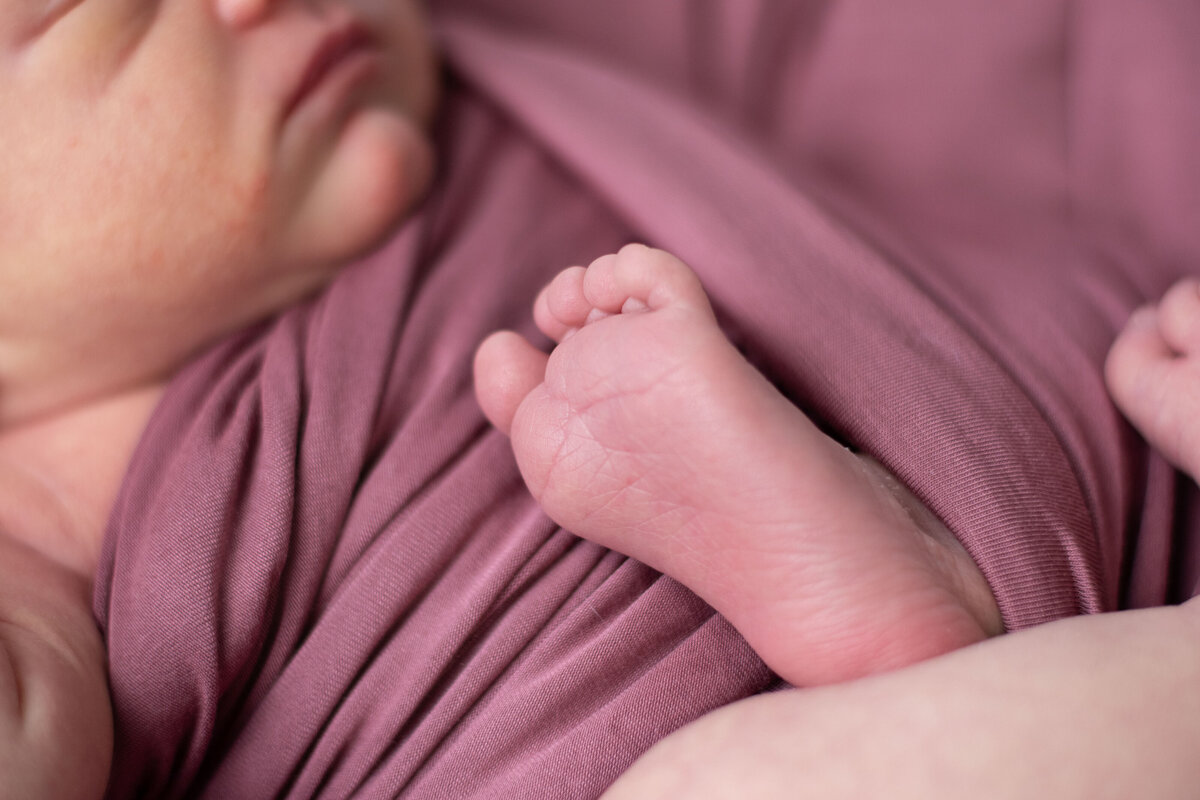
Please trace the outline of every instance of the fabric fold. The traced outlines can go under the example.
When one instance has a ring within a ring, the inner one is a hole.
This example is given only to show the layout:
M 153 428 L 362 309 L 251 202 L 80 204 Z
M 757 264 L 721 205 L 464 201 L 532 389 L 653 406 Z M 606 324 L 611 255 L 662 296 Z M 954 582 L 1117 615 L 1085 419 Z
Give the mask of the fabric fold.
M 554 527 L 525 490 L 504 437 L 487 425 L 472 396 L 472 351 L 491 330 L 508 327 L 542 342 L 529 317 L 536 291 L 558 271 L 638 240 L 673 251 L 697 269 L 733 342 L 793 401 L 840 441 L 878 457 L 952 528 L 983 568 L 1012 630 L 1071 614 L 1184 599 L 1200 579 L 1194 493 L 1123 424 L 1104 393 L 1101 358 L 1127 313 L 1188 269 L 1196 182 L 1175 180 L 1162 165 L 1200 175 L 1185 147 L 1191 117 L 1172 109 L 1194 84 L 1172 31 L 1192 12 L 1168 0 L 1138 5 L 1153 20 L 1125 30 L 1123 4 L 909 0 L 882 6 L 857 0 L 574 4 L 553 0 L 438 0 L 430 4 L 447 56 L 447 97 L 434 135 L 441 160 L 436 192 L 385 248 L 347 270 L 321 295 L 213 348 L 172 381 L 135 454 L 108 528 L 93 604 L 107 643 L 117 740 L 109 797 L 594 798 L 655 741 L 710 710 L 777 684 L 727 622 L 674 581 Z M 1160 117 L 1186 129 L 1156 141 Z

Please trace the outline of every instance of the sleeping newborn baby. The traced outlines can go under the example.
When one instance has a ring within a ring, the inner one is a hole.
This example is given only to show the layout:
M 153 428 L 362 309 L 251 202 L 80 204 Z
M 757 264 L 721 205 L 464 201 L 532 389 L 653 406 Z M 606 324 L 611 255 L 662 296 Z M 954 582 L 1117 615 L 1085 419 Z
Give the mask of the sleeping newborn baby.
M 204 0 L 192 3 L 0 0 L 0 336 L 0 768 L 4 797 L 97 796 L 103 792 L 113 743 L 104 650 L 89 608 L 103 528 L 133 448 L 170 376 L 205 344 L 314 293 L 351 259 L 378 244 L 411 209 L 430 181 L 432 156 L 424 131 L 436 97 L 434 60 L 425 22 L 414 1 L 276 5 L 266 0 Z M 994 599 L 982 575 L 954 537 L 881 467 L 828 439 L 748 364 L 722 335 L 695 275 L 667 253 L 636 245 L 562 273 L 537 297 L 535 321 L 558 345 L 548 358 L 513 333 L 499 333 L 482 344 L 475 364 L 479 402 L 490 419 L 510 435 L 523 476 L 548 514 L 571 531 L 636 557 L 676 578 L 725 614 L 777 673 L 798 684 L 838 681 L 908 664 L 982 639 L 1001 630 Z
M 168 378 L 205 344 L 314 293 L 349 260 L 378 244 L 420 197 L 433 171 L 425 131 L 435 100 L 435 68 L 426 24 L 415 2 L 330 3 L 320 9 L 255 0 L 160 4 L 87 0 L 49 5 L 0 0 L 0 118 L 0 286 L 0 769 L 3 797 L 97 796 L 103 791 L 113 743 L 104 650 L 89 607 L 103 528 L 133 448 Z M 795 683 L 832 682 L 902 665 L 982 639 L 1000 629 L 995 603 L 980 573 L 950 533 L 879 467 L 828 440 L 739 356 L 720 332 L 697 279 L 685 265 L 662 251 L 632 245 L 589 266 L 565 270 L 536 300 L 537 325 L 560 344 L 549 358 L 509 332 L 483 344 L 477 360 L 478 397 L 489 418 L 509 434 L 527 482 L 552 518 L 582 535 L 644 560 L 687 584 L 729 618 L 775 670 Z

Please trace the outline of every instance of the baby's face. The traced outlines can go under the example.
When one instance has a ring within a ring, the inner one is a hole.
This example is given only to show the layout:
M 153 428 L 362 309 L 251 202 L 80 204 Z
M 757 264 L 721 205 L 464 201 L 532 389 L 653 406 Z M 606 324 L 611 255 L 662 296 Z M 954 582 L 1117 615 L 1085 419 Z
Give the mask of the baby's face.
M 0 0 L 0 421 L 165 375 L 201 343 L 293 301 L 325 283 L 341 263 L 378 243 L 425 189 L 432 159 L 423 131 L 434 104 L 435 69 L 425 23 L 415 0 Z

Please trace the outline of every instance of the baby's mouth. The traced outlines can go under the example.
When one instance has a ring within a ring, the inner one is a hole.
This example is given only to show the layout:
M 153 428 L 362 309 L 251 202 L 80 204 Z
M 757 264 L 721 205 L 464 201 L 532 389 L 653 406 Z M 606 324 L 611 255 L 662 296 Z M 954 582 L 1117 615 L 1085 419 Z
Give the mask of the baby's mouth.
M 372 46 L 372 38 L 367 30 L 357 23 L 351 23 L 327 35 L 313 53 L 304 72 L 290 96 L 284 108 L 284 117 L 289 117 L 338 65 L 354 53 Z

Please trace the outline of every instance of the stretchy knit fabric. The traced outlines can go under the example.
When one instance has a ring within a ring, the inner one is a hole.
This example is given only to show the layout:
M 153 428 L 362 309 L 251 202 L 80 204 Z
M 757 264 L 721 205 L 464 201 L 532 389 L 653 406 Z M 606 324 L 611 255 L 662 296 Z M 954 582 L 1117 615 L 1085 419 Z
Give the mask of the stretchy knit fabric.
M 1200 6 L 1181 1 L 909 0 L 893 2 L 442 0 L 432 5 L 448 65 L 448 95 L 437 130 L 442 172 L 426 206 L 379 253 L 347 270 L 322 296 L 215 347 L 172 382 L 136 453 L 108 530 L 94 604 L 108 644 L 118 739 L 109 797 L 594 798 L 649 745 L 708 710 L 767 688 L 773 678 L 730 627 L 676 582 L 552 526 L 523 488 L 504 437 L 486 424 L 473 399 L 469 360 L 486 333 L 507 326 L 532 335 L 530 302 L 551 275 L 635 240 L 670 249 L 698 271 L 732 340 L 793 400 L 839 440 L 879 457 L 955 531 L 984 570 L 1011 630 L 1078 613 L 1180 601 L 1195 593 L 1200 564 L 1192 487 L 1149 452 L 1108 403 L 1099 371 L 1105 351 L 1129 312 L 1200 262 Z

